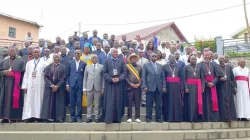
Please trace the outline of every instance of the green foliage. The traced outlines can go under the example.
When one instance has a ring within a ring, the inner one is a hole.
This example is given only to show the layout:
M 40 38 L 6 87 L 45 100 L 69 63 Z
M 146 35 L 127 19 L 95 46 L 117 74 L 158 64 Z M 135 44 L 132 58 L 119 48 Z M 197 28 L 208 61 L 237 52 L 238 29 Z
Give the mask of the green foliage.
M 229 50 L 225 52 L 227 53 L 226 54 L 230 57 L 250 57 L 250 52 L 237 52 Z
M 197 50 L 202 51 L 203 51 L 204 48 L 210 48 L 211 51 L 216 52 L 216 43 L 214 39 L 210 38 L 211 39 L 207 39 L 199 38 L 201 39 L 195 38 L 195 40 L 194 45 Z

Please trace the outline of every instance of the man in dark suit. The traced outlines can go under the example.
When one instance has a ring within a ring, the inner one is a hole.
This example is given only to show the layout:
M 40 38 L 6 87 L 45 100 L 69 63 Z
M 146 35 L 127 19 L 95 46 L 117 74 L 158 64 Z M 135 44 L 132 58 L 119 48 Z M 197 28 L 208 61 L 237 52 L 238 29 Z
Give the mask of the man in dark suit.
M 176 63 L 182 70 L 184 68 L 185 64 L 185 63 L 179 60 L 180 56 L 180 53 L 177 51 L 175 52 L 174 53 L 176 59 Z
M 129 57 L 128 51 L 128 47 L 126 46 L 122 46 L 121 48 L 122 54 L 119 55 L 118 58 L 119 59 L 125 63 L 123 64 L 127 64 L 128 62 L 127 61 L 128 55 Z
M 70 58 L 70 57 L 66 55 L 67 51 L 67 49 L 65 46 L 61 48 L 60 65 L 61 64 L 65 66 L 66 73 L 68 73 L 68 69 L 70 60 L 72 60 L 72 58 Z M 69 106 L 70 102 L 70 95 L 67 91 L 67 94 L 63 97 L 65 97 L 65 102 L 66 106 Z
M 96 50 L 92 52 L 92 53 L 97 55 L 99 58 L 99 54 L 100 55 L 105 52 L 102 52 L 101 48 L 102 48 L 101 42 L 100 44 L 99 41 L 96 45 Z
M 79 41 L 75 41 L 74 44 L 74 49 L 70 50 L 67 55 L 71 60 L 74 58 L 75 54 L 75 50 L 79 49 L 80 51 L 80 42 Z
M 98 58 L 98 63 L 103 65 L 105 61 L 106 60 L 111 58 L 110 50 L 110 46 L 111 45 L 107 44 L 105 45 L 104 46 L 104 52 L 99 55 Z
M 166 91 L 165 75 L 163 69 L 162 65 L 161 65 L 157 63 L 156 64 L 157 56 L 155 53 L 151 53 L 150 58 L 151 58 L 151 62 L 144 64 L 143 68 L 142 77 L 142 86 L 143 90 L 146 94 L 146 120 L 149 124 L 151 122 L 152 118 L 152 113 L 153 101 L 155 101 L 156 107 L 156 122 L 162 122 L 161 119 L 161 105 L 162 93 L 165 93 Z
M 22 57 L 26 55 L 28 55 L 28 47 L 30 46 L 30 42 L 28 41 L 26 41 L 24 45 L 26 47 L 24 48 L 19 51 L 19 56 Z
M 83 80 L 84 72 L 86 64 L 80 60 L 81 52 L 80 50 L 76 50 L 75 53 L 75 59 L 70 61 L 69 63 L 67 80 L 66 83 L 66 88 L 69 93 L 70 91 L 70 98 L 71 116 L 70 123 L 75 122 L 82 122 L 82 103 L 83 85 Z M 77 116 L 75 113 L 75 109 L 77 105 Z
M 108 34 L 106 33 L 103 34 L 103 40 L 102 38 L 101 43 L 102 47 L 107 44 L 109 44 L 110 45 L 111 44 L 109 39 L 108 41 Z

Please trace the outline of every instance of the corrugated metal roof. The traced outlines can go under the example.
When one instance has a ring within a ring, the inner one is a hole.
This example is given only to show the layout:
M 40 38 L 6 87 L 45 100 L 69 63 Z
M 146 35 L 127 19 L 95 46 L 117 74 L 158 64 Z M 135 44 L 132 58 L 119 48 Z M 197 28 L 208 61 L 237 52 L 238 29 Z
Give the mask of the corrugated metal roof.
M 146 28 L 139 30 L 128 33 L 127 33 L 120 35 L 116 36 L 116 40 L 120 40 L 122 39 L 122 35 L 126 35 L 127 37 L 127 41 L 131 41 L 138 35 L 143 39 L 156 34 L 170 27 L 172 27 L 177 34 L 183 42 L 187 42 L 187 40 L 178 28 L 174 22 L 169 22 L 171 23 L 167 23 L 159 25 L 158 25 L 151 27 Z
M 0 12 L 0 16 L 2 16 L 10 18 L 21 21 L 35 25 L 39 27 L 39 28 L 42 27 L 44 26 L 40 25 L 36 22 L 31 21 L 24 19 L 20 18 L 10 15 L 3 13 Z

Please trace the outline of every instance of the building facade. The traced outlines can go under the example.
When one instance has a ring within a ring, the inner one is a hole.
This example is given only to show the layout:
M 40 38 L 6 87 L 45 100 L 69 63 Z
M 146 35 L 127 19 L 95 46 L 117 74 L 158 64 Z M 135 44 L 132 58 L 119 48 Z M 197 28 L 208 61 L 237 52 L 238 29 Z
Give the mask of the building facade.
M 17 42 L 18 43 L 24 41 L 25 37 L 29 31 L 31 34 L 33 38 L 34 41 L 37 42 L 39 38 L 39 33 L 41 25 L 40 25 L 35 22 L 30 21 L 23 19 L 11 16 L 6 14 L 0 13 L 0 46 L 4 46 L 2 45 L 9 40 L 12 40 Z

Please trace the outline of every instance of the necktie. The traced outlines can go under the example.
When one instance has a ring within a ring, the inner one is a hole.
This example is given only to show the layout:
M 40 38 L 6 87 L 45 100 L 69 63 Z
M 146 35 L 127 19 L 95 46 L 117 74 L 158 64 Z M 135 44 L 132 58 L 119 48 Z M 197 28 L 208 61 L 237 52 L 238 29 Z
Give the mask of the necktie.
M 95 74 L 96 64 L 94 64 L 94 70 L 93 70 Z
M 124 55 L 124 62 L 126 65 L 126 55 Z
M 157 72 L 157 68 L 156 63 L 153 64 L 155 71 L 156 72 Z

